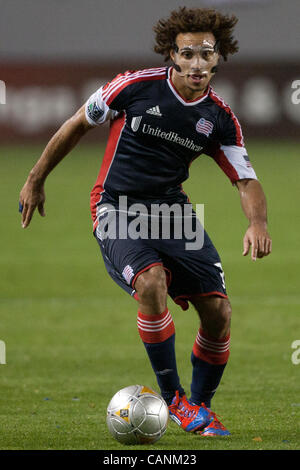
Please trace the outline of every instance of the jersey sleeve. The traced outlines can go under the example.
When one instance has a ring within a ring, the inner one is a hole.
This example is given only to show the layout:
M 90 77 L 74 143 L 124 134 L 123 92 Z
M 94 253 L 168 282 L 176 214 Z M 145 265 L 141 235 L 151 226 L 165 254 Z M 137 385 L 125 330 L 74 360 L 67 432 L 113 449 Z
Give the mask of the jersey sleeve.
M 85 105 L 85 114 L 86 118 L 90 125 L 95 126 L 100 125 L 106 122 L 115 118 L 118 112 L 109 108 L 105 102 L 102 97 L 102 93 L 103 87 L 102 87 L 91 95 L 87 101 Z
M 227 106 L 221 110 L 218 122 L 218 136 L 217 140 L 208 150 L 207 154 L 214 159 L 219 166 L 228 177 L 233 184 L 242 179 L 258 179 L 249 158 L 247 151 L 244 145 L 244 141 L 241 127 L 239 121 L 229 107 Z
M 87 121 L 94 126 L 102 124 L 107 121 L 112 120 L 122 111 L 126 109 L 130 101 L 131 93 L 131 89 L 129 86 L 132 82 L 131 77 L 133 73 L 129 71 L 122 74 L 117 75 L 113 80 L 100 88 L 90 96 L 85 105 L 85 113 Z
M 242 179 L 257 179 L 256 173 L 252 166 L 245 147 L 234 145 L 216 145 L 209 151 L 208 155 L 212 157 L 222 170 L 228 177 L 233 184 Z

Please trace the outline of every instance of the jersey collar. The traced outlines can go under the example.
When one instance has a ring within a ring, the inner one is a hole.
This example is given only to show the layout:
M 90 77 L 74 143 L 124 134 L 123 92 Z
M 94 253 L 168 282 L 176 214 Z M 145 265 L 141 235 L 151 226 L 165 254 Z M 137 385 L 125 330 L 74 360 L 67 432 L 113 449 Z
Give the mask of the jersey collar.
M 209 95 L 211 88 L 212 87 L 208 86 L 207 91 L 202 95 L 194 100 L 186 100 L 178 91 L 175 87 L 171 79 L 173 67 L 169 67 L 167 77 L 167 82 L 171 90 L 175 96 L 183 105 L 187 106 L 191 106 L 196 105 L 202 102 Z

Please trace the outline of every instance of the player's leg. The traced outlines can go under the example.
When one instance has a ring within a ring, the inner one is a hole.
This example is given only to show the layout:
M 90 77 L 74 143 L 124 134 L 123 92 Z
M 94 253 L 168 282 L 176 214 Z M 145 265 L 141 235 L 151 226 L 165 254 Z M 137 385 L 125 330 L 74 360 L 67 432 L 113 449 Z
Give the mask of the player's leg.
M 190 297 L 190 299 L 200 318 L 200 326 L 193 348 L 191 359 L 193 366 L 193 371 L 191 389 L 191 401 L 198 404 L 204 402 L 207 407 L 211 407 L 211 400 L 220 382 L 229 357 L 230 330 L 231 308 L 229 300 L 220 296 L 198 296 Z
M 167 298 L 167 286 L 165 270 L 162 266 L 155 266 L 139 275 L 134 285 L 138 295 L 139 304 L 138 325 L 140 336 L 143 341 L 157 379 L 161 393 L 169 406 L 170 417 L 186 431 L 196 432 L 211 424 L 214 418 L 214 414 L 209 410 L 201 406 L 193 405 L 188 402 L 178 376 L 176 363 L 175 344 L 175 327 L 170 313 L 167 307 L 166 296 Z
M 104 210 L 99 218 L 99 223 L 94 234 L 100 247 L 106 269 L 115 282 L 139 302 L 138 321 L 138 331 L 143 341 L 163 396 L 168 403 L 173 399 L 176 390 L 183 391 L 178 378 L 175 355 L 175 330 L 173 320 L 167 308 L 167 281 L 163 263 L 157 249 L 153 249 L 148 241 L 141 238 L 135 239 L 118 237 L 119 232 L 119 224 L 128 224 L 132 221 L 129 216 L 124 220 L 116 216 L 113 210 L 108 211 Z
M 154 266 L 139 275 L 136 280 L 134 286 L 137 292 L 139 305 L 138 318 L 138 330 L 145 347 L 153 369 L 156 375 L 157 381 L 162 395 L 168 404 L 170 404 L 177 389 L 182 396 L 185 392 L 181 386 L 177 370 L 175 348 L 175 326 L 171 315 L 167 307 L 167 283 L 166 274 L 163 266 Z
M 167 283 L 166 274 L 162 265 L 152 267 L 140 274 L 135 281 L 134 286 L 138 294 L 139 310 L 143 312 L 144 315 L 156 315 L 166 309 L 167 305 Z
M 167 245 L 162 257 L 164 264 L 172 273 L 172 281 L 168 289 L 169 293 L 176 303 L 180 304 L 183 309 L 187 309 L 189 300 L 194 305 L 200 316 L 201 323 L 193 349 L 192 356 L 193 371 L 191 400 L 198 405 L 205 403 L 209 408 L 211 399 L 221 379 L 229 354 L 229 335 L 231 308 L 227 297 L 224 274 L 218 253 L 207 233 L 204 231 L 203 247 L 198 250 L 190 250 L 186 249 L 185 239 L 181 240 L 172 240 L 172 251 Z M 169 253 L 173 254 L 171 259 Z

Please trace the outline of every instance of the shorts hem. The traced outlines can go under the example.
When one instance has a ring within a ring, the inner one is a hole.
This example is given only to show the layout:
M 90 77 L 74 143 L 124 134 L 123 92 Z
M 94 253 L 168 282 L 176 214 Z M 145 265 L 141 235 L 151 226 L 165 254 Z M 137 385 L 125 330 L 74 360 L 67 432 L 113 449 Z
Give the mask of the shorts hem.
M 223 293 L 224 292 L 216 291 L 213 291 L 205 293 L 200 293 L 181 295 L 174 297 L 173 296 L 173 301 L 180 306 L 184 311 L 189 309 L 189 305 L 188 301 L 190 301 L 192 297 L 205 297 L 212 296 L 216 295 L 217 296 L 228 299 L 228 295 Z
M 204 293 L 200 293 L 192 294 L 186 297 L 190 298 L 193 297 L 199 297 L 212 296 L 214 295 L 219 296 L 224 298 L 228 298 L 228 295 L 223 293 L 224 292 L 216 291 L 212 291 L 210 292 Z
M 143 268 L 139 271 L 135 275 L 133 279 L 131 285 L 133 289 L 135 284 L 135 283 L 139 275 L 148 270 L 152 267 L 157 266 L 163 266 L 163 263 L 161 262 L 154 262 L 156 263 L 152 263 Z
M 170 270 L 164 266 L 162 262 L 154 262 L 156 263 L 152 263 L 143 268 L 139 271 L 135 275 L 131 284 L 132 288 L 134 288 L 134 285 L 139 275 L 148 270 L 152 267 L 155 266 L 162 266 L 165 271 L 166 271 L 167 279 L 167 286 L 169 286 L 171 282 L 172 276 L 172 274 Z

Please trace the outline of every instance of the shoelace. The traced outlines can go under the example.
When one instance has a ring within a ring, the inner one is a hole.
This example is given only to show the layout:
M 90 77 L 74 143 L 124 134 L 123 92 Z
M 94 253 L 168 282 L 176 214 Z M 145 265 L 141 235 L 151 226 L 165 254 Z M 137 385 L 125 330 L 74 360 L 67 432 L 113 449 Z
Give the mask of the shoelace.
M 197 414 L 201 406 L 203 408 L 207 411 L 209 419 L 210 417 L 214 418 L 211 422 L 216 429 L 226 429 L 218 419 L 220 416 L 206 407 L 205 403 L 201 403 L 200 407 L 199 405 L 192 405 L 187 402 L 188 406 L 182 405 L 178 408 L 179 403 L 180 405 L 180 398 L 179 393 L 177 390 L 175 393 L 175 398 L 176 396 L 175 402 L 169 407 L 171 408 L 173 407 L 178 409 L 179 413 L 185 417 L 192 418 Z
M 184 407 L 180 410 L 180 415 L 181 413 L 184 417 L 193 418 L 198 412 L 198 410 L 192 409 L 193 410 Z
M 204 403 L 202 403 L 201 406 L 202 406 L 206 409 L 209 414 L 209 418 L 212 417 L 213 417 L 213 421 L 209 424 L 213 424 L 213 427 L 217 429 L 225 430 L 226 429 L 223 424 L 219 421 L 220 415 L 218 415 L 214 412 L 210 410 L 206 407 Z
M 197 414 L 200 408 L 200 406 L 196 405 L 191 405 L 187 400 L 187 406 L 183 405 L 181 405 L 179 409 L 179 413 L 185 417 L 192 418 Z

